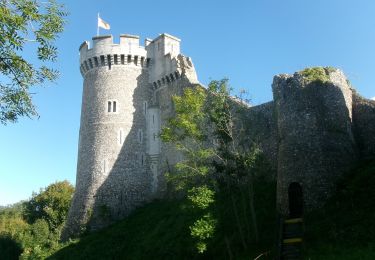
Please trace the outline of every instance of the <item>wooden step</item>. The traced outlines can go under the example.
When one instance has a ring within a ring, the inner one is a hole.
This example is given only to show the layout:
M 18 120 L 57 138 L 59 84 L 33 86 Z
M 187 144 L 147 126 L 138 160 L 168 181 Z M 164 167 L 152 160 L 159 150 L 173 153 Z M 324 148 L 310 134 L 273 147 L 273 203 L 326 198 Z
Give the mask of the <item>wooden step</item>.
M 294 218 L 292 219 L 288 219 L 283 222 L 286 224 L 291 224 L 302 223 L 303 221 L 303 219 L 301 218 Z
M 302 238 L 289 238 L 287 239 L 283 239 L 283 244 L 289 244 L 298 243 L 302 243 L 303 239 L 302 241 Z

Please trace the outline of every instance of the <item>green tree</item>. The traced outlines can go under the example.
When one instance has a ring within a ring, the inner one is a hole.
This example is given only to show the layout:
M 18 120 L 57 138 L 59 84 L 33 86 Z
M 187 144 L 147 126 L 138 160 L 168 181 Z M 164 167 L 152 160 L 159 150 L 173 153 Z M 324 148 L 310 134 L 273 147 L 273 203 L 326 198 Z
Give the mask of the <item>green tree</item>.
M 39 219 L 44 219 L 48 223 L 50 231 L 55 232 L 60 231 L 64 222 L 66 219 L 72 197 L 73 196 L 74 188 L 68 181 L 63 181 L 54 183 L 43 189 L 38 193 L 33 193 L 32 198 L 27 202 L 25 202 L 24 216 L 30 224 L 32 224 Z
M 212 81 L 209 85 L 207 90 L 200 87 L 185 89 L 183 96 L 174 96 L 173 100 L 175 107 L 175 115 L 162 130 L 161 137 L 164 142 L 173 143 L 179 151 L 183 153 L 185 159 L 177 164 L 174 172 L 167 175 L 169 181 L 176 190 L 185 193 L 194 208 L 200 210 L 200 217 L 190 226 L 191 236 L 197 241 L 196 245 L 199 252 L 204 252 L 217 227 L 217 220 L 219 212 L 215 209 L 216 200 L 221 192 L 228 194 L 232 201 L 231 205 L 242 247 L 247 248 L 247 238 L 243 228 L 240 211 L 248 206 L 239 206 L 239 204 L 248 203 L 250 208 L 254 236 L 257 242 L 258 234 L 256 216 L 254 207 L 253 174 L 253 169 L 260 153 L 251 140 L 246 140 L 246 132 L 243 117 L 248 107 L 246 103 L 231 97 L 231 90 L 228 86 L 228 80 L 224 79 L 219 81 Z M 238 192 L 247 199 L 238 202 L 235 196 Z M 245 211 L 245 222 L 249 222 Z
M 30 117 L 37 116 L 37 112 L 33 104 L 32 99 L 31 87 L 41 85 L 47 81 L 51 82 L 55 81 L 58 76 L 58 71 L 52 68 L 52 64 L 56 61 L 57 55 L 57 49 L 54 42 L 63 30 L 67 13 L 62 5 L 52 0 L 40 1 L 42 0 L 0 0 L 0 111 L 0 123 L 5 124 L 8 122 L 16 122 L 20 116 L 25 116 Z M 36 60 L 33 54 L 36 53 Z

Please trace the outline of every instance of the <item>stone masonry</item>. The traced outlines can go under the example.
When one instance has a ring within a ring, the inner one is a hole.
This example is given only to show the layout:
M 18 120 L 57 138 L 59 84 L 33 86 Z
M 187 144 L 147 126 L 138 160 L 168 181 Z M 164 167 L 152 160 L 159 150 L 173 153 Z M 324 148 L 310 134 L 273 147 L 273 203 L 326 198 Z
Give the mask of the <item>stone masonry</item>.
M 167 34 L 163 34 L 152 40 L 146 38 L 144 47 L 139 45 L 139 36 L 121 35 L 119 43 L 114 43 L 111 35 L 93 37 L 91 48 L 89 42 L 84 42 L 80 47 L 80 70 L 83 77 L 83 88 L 76 185 L 76 189 L 65 228 L 62 235 L 62 239 L 78 234 L 87 228 L 93 230 L 98 229 L 126 216 L 135 208 L 157 197 L 162 197 L 165 191 L 163 173 L 183 158 L 169 145 L 162 143 L 159 138 L 160 129 L 174 113 L 171 96 L 183 94 L 183 89 L 200 85 L 191 59 L 180 53 L 180 39 Z M 334 188 L 336 180 L 361 158 L 375 157 L 375 101 L 362 98 L 352 89 L 341 70 L 325 68 L 324 73 L 328 80 L 324 82 L 318 80 L 307 82 L 301 72 L 290 75 L 281 75 L 275 76 L 272 87 L 274 100 L 258 106 L 249 107 L 244 124 L 248 129 L 248 135 L 246 139 L 258 144 L 277 172 L 277 199 L 279 212 L 284 215 L 289 214 L 288 191 L 291 184 L 296 183 L 302 187 L 304 206 L 306 210 L 318 207 L 327 199 Z

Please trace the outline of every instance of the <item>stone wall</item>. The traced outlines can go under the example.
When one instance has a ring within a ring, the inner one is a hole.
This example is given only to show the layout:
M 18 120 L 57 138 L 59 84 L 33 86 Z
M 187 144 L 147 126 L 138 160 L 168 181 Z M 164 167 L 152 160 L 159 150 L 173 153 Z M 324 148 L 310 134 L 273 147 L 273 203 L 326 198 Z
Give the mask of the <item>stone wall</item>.
M 355 92 L 353 94 L 353 130 L 358 147 L 361 157 L 365 159 L 375 157 L 375 101 L 373 100 L 365 99 Z
M 246 123 L 247 136 L 248 136 L 250 142 L 252 142 L 259 147 L 266 157 L 270 163 L 273 169 L 277 170 L 277 159 L 278 141 L 277 124 L 275 110 L 275 106 L 274 102 L 269 102 L 264 104 L 252 107 L 249 108 L 245 119 Z
M 327 199 L 333 190 L 337 179 L 344 173 L 350 169 L 357 158 L 356 150 L 351 127 L 351 115 L 352 107 L 351 96 L 352 90 L 348 85 L 345 77 L 340 70 L 325 70 L 330 81 L 324 82 L 318 81 L 306 82 L 301 73 L 296 73 L 292 76 L 288 75 L 280 75 L 275 77 L 272 85 L 275 103 L 277 121 L 278 141 L 278 152 L 277 193 L 279 210 L 283 215 L 288 215 L 288 190 L 290 185 L 295 182 L 302 186 L 305 209 L 311 209 L 319 206 Z

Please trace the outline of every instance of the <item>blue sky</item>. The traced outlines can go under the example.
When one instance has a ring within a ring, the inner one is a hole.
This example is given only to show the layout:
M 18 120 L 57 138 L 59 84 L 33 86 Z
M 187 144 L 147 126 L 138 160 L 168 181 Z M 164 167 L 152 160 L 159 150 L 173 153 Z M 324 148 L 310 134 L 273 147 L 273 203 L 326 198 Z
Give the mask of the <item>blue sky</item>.
M 111 31 L 101 30 L 101 34 L 113 34 L 117 42 L 119 34 L 126 33 L 140 35 L 142 44 L 145 37 L 154 38 L 160 33 L 166 32 L 182 39 L 182 52 L 192 58 L 201 82 L 206 85 L 211 79 L 229 78 L 234 89 L 244 88 L 249 92 L 254 104 L 259 104 L 272 99 L 271 85 L 273 76 L 282 73 L 291 73 L 310 66 L 334 66 L 342 69 L 359 92 L 367 98 L 375 97 L 375 2 L 371 0 L 287 0 L 199 1 L 195 0 L 185 1 L 148 1 L 78 0 L 80 1 L 64 1 L 70 14 L 65 32 L 61 35 L 58 45 L 60 55 L 58 67 L 62 75 L 57 83 L 47 87 L 35 88 L 36 93 L 34 100 L 40 114 L 40 119 L 22 119 L 17 124 L 0 125 L 0 206 L 31 197 L 32 191 L 37 191 L 55 181 L 67 179 L 75 184 L 77 153 L 82 85 L 82 80 L 78 67 L 78 47 L 83 41 L 91 39 L 96 33 L 97 13 L 101 12 L 101 17 L 111 25 Z

